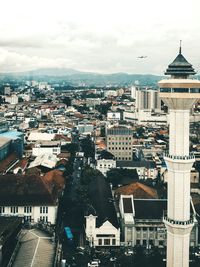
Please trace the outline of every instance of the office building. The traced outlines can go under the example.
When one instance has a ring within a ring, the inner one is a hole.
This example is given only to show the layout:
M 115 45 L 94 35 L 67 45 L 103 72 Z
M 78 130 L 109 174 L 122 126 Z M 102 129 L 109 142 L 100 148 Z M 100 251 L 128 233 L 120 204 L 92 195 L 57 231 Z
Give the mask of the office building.
M 125 126 L 114 126 L 107 129 L 107 151 L 113 154 L 114 155 L 116 160 L 119 161 L 123 160 L 124 161 L 132 161 L 133 156 L 132 155 L 132 150 L 133 134 L 131 129 Z

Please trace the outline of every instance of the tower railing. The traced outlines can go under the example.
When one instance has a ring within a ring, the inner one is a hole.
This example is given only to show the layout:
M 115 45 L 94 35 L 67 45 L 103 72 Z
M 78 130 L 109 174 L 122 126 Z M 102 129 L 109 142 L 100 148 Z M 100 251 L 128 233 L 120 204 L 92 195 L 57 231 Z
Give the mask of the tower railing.
M 169 154 L 169 153 L 168 151 L 163 153 L 164 157 L 167 157 L 174 160 L 191 160 L 195 159 L 195 157 L 194 153 L 190 153 L 189 155 L 179 155 L 181 156 L 177 155 L 173 155 Z
M 175 225 L 189 225 L 194 223 L 194 214 L 191 213 L 190 215 L 190 219 L 185 221 L 184 219 L 184 221 L 180 220 L 176 220 L 172 219 L 167 216 L 167 211 L 164 211 L 163 216 L 163 220 Z

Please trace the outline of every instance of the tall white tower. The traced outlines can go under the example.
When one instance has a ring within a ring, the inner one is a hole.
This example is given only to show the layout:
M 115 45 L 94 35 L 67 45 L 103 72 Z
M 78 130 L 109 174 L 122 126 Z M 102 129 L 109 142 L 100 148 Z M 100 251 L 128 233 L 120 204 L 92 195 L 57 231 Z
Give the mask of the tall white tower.
M 190 109 L 200 96 L 200 81 L 190 78 L 190 74 L 194 76 L 195 72 L 192 65 L 182 56 L 181 47 L 178 55 L 175 59 L 168 67 L 165 73 L 167 75 L 172 75 L 169 79 L 162 80 L 158 83 L 160 88 L 160 97 L 168 107 L 170 116 L 169 135 L 169 152 L 164 156 L 168 171 L 168 201 L 167 214 L 164 218 L 164 222 L 167 229 L 167 267 L 189 267 L 189 251 L 190 235 L 193 225 L 193 219 L 190 213 L 190 174 L 191 168 L 195 160 L 189 151 L 189 119 Z

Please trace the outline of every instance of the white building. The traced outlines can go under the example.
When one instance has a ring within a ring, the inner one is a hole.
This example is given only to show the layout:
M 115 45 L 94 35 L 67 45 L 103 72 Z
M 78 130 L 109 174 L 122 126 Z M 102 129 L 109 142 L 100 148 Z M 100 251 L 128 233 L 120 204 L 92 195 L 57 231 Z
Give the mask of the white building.
M 147 124 L 154 125 L 166 125 L 168 121 L 168 118 L 166 114 L 162 113 L 154 113 L 149 110 L 140 110 L 136 111 L 124 111 L 123 114 L 123 120 L 134 123 L 142 125 L 149 125 Z
M 119 224 L 116 211 L 114 205 L 112 201 L 112 195 L 111 190 L 109 184 L 104 177 L 99 176 L 90 183 L 90 198 L 91 204 L 88 209 L 85 217 L 86 219 L 86 223 L 85 228 L 86 238 L 89 242 L 90 246 L 95 246 L 106 247 L 115 246 L 115 247 L 120 245 L 120 231 Z
M 128 247 L 132 247 L 136 245 L 140 245 L 146 248 L 150 249 L 154 246 L 163 249 L 166 245 L 166 239 L 167 235 L 165 225 L 163 222 L 163 214 L 167 207 L 167 200 L 163 199 L 134 199 L 132 195 L 120 195 L 119 207 L 120 211 L 121 219 L 121 226 L 124 245 Z M 198 226 L 197 221 L 189 237 L 190 239 L 190 246 L 193 247 L 197 246 L 198 242 Z
M 119 121 L 121 119 L 121 115 L 120 112 L 108 112 L 107 115 L 107 120 L 110 121 Z
M 158 91 L 154 90 L 151 90 L 147 88 L 145 89 L 137 89 L 135 93 L 136 93 L 136 109 L 137 111 L 142 110 L 155 110 L 160 111 L 161 105 L 161 99 L 159 98 Z
M 106 176 L 108 171 L 113 168 L 116 168 L 116 160 L 112 159 L 98 159 L 96 165 L 96 169 L 100 171 L 104 176 Z
M 42 141 L 44 142 L 40 142 L 35 145 L 36 146 L 32 148 L 32 155 L 37 157 L 38 156 L 44 155 L 46 154 L 51 155 L 51 154 L 55 155 L 59 155 L 61 153 L 61 149 L 60 142 L 56 141 Z
M 189 240 L 191 231 L 194 225 L 194 221 L 190 213 L 190 174 L 192 166 L 195 160 L 193 155 L 190 154 L 189 149 L 189 123 L 190 109 L 200 96 L 200 81 L 190 79 L 189 76 L 196 74 L 192 66 L 183 56 L 180 49 L 179 54 L 173 62 L 169 65 L 165 75 L 171 75 L 171 79 L 163 80 L 159 82 L 160 92 L 160 97 L 169 108 L 170 117 L 169 138 L 169 152 L 164 156 L 168 171 L 168 212 L 164 219 L 167 230 L 167 267 L 185 267 L 189 266 Z
M 46 133 L 36 132 L 31 132 L 28 137 L 28 141 L 33 141 L 31 142 L 38 141 L 49 141 L 54 140 L 55 136 L 55 134 Z
M 55 167 L 58 160 L 57 156 L 53 154 L 42 154 L 38 156 L 37 156 L 34 161 L 31 162 L 29 166 L 29 168 L 37 167 L 42 166 L 40 167 L 45 167 L 49 169 L 53 169 Z
M 5 102 L 9 103 L 10 104 L 14 104 L 12 105 L 18 104 L 18 96 L 14 94 L 10 95 L 12 96 L 5 96 Z
M 141 160 L 143 161 L 130 161 L 132 162 L 124 161 L 117 161 L 116 166 L 116 168 L 134 169 L 136 169 L 139 179 L 150 179 L 148 178 L 154 179 L 156 178 L 158 174 L 158 170 L 156 167 L 155 162 L 151 161 Z
M 57 209 L 58 208 L 57 206 L 45 205 L 37 206 L 33 204 L 32 205 L 24 206 L 26 205 L 18 206 L 20 205 L 10 206 L 0 206 L 0 215 L 5 216 L 16 216 L 23 217 L 25 222 L 26 221 L 36 223 L 39 221 L 50 222 L 48 223 L 54 224 L 56 223 Z
M 108 220 L 98 227 L 96 222 L 97 218 L 97 216 L 92 214 L 87 215 L 89 216 L 85 216 L 86 220 L 86 226 L 85 230 L 86 234 L 86 237 L 89 242 L 91 246 L 97 247 L 97 246 L 101 247 L 120 246 L 120 229 L 113 226 Z
M 65 184 L 64 179 L 62 172 L 57 170 L 54 170 L 43 176 L 33 175 L 14 175 L 8 174 L 0 176 L 0 215 L 9 216 L 16 216 L 23 217 L 24 221 L 28 221 L 33 223 L 37 223 L 39 221 L 48 222 L 52 224 L 56 223 L 57 214 L 59 198 L 60 198 L 63 192 Z

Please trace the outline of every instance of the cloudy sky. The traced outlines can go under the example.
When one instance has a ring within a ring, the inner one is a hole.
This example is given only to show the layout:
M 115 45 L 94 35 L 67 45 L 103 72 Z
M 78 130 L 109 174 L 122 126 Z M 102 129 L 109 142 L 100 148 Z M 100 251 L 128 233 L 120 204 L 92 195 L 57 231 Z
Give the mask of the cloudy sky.
M 0 72 L 21 71 L 47 67 L 63 67 L 86 71 L 105 73 L 123 72 L 134 73 L 141 73 L 162 74 L 166 67 L 175 57 L 177 53 L 180 39 L 183 39 L 183 54 L 194 66 L 196 70 L 200 70 L 200 0 L 169 0 L 165 1 L 159 0 L 27 0 L 1 0 L 0 33 Z M 137 59 L 142 55 L 149 56 L 145 59 Z

